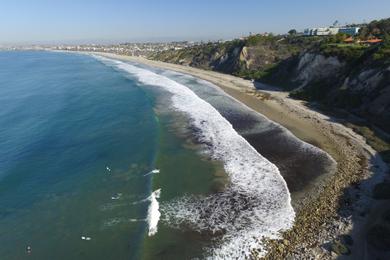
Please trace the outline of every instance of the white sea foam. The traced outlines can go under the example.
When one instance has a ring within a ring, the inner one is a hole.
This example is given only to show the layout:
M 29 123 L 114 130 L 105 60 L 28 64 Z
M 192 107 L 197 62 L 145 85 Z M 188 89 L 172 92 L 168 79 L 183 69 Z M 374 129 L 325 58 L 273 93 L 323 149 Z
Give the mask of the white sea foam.
M 148 220 L 146 219 L 137 219 L 131 218 L 127 220 L 130 222 L 142 222 Z
M 145 174 L 144 175 L 144 176 L 148 176 L 148 175 L 160 173 L 160 170 L 159 169 L 155 169 Z
M 160 197 L 161 191 L 161 189 L 158 189 L 151 194 L 150 199 L 150 205 L 148 209 L 148 215 L 147 220 L 148 218 L 148 224 L 149 228 L 148 235 L 151 236 L 155 235 L 157 232 L 157 228 L 158 224 L 161 214 L 159 210 L 159 202 L 156 200 Z
M 158 200 L 156 199 L 160 198 L 161 190 L 162 189 L 159 189 L 155 191 L 148 197 L 134 202 L 124 204 L 116 205 L 117 206 L 123 206 L 134 205 L 143 203 L 147 202 L 151 202 L 148 208 L 147 218 L 145 219 L 139 219 L 129 218 L 131 219 L 117 218 L 111 219 L 107 221 L 104 223 L 104 227 L 108 227 L 124 222 L 135 222 L 146 221 L 148 224 L 148 236 L 152 236 L 156 234 L 158 229 L 158 223 L 160 219 L 161 214 L 159 210 L 160 206 Z M 109 207 L 105 206 L 103 210 L 112 209 L 112 207 Z
M 112 218 L 105 221 L 104 222 L 102 228 L 110 228 L 116 225 L 126 223 L 143 222 L 147 222 L 148 220 L 143 218 L 139 219 L 135 218 L 130 218 L 118 217 L 116 218 Z
M 147 198 L 132 202 L 131 201 L 131 205 L 135 205 L 140 204 L 147 202 L 151 201 L 150 200 L 150 196 L 148 197 Z
M 103 228 L 110 227 L 111 227 L 120 223 L 123 222 L 123 219 L 119 218 L 111 218 L 113 219 L 106 220 L 103 224 Z
M 253 249 L 263 250 L 259 240 L 264 237 L 271 238 L 279 238 L 279 232 L 291 227 L 295 216 L 287 186 L 277 167 L 262 156 L 241 136 L 235 131 L 230 123 L 211 105 L 197 96 L 194 92 L 185 86 L 166 77 L 138 67 L 123 62 L 102 58 L 98 58 L 134 75 L 141 83 L 158 87 L 170 93 L 173 108 L 188 115 L 191 121 L 192 127 L 198 130 L 198 140 L 205 144 L 205 148 L 211 157 L 224 162 L 224 167 L 230 178 L 231 185 L 223 192 L 205 197 L 195 197 L 187 196 L 161 205 L 162 220 L 171 225 L 179 228 L 184 225 L 200 232 L 211 232 L 219 235 L 216 246 L 208 250 L 208 256 L 215 259 L 238 258 L 247 258 Z M 149 234 L 154 234 L 157 230 L 157 225 L 160 214 L 158 209 L 157 190 L 152 195 L 148 216 L 150 225 Z
M 208 98 L 214 98 L 220 96 L 222 96 L 228 100 L 229 107 L 241 111 L 245 111 L 250 114 L 254 117 L 260 118 L 262 126 L 266 129 L 281 129 L 288 142 L 292 144 L 293 143 L 299 153 L 310 154 L 312 161 L 316 157 L 321 157 L 327 160 L 329 164 L 329 172 L 335 172 L 337 166 L 337 162 L 327 153 L 319 148 L 296 137 L 293 133 L 281 125 L 274 122 L 270 120 L 260 113 L 259 113 L 238 100 L 232 96 L 226 94 L 221 88 L 210 82 L 187 74 L 180 73 L 173 71 L 164 71 L 162 75 L 169 77 L 179 77 L 188 81 L 189 80 L 195 81 L 198 85 L 207 86 L 207 90 Z M 250 130 L 247 129 L 246 131 L 248 134 Z M 204 90 L 198 90 L 199 91 L 204 92 Z M 258 131 L 258 128 L 253 130 Z

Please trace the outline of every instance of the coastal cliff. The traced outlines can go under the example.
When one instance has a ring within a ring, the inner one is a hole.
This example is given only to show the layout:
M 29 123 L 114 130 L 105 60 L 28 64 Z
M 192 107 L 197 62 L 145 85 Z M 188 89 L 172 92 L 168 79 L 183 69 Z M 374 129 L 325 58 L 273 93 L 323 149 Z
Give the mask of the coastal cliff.
M 321 52 L 308 51 L 303 53 L 291 60 L 287 64 L 283 64 L 274 70 L 273 74 L 269 75 L 265 82 L 281 85 L 291 90 L 290 95 L 292 97 L 309 101 L 316 101 L 328 108 L 334 109 L 335 108 L 343 109 L 350 112 L 387 131 L 390 131 L 390 65 L 383 61 L 376 61 L 371 54 L 363 54 L 358 58 L 348 60 L 337 55 L 327 55 Z
M 373 227 L 372 222 L 366 220 L 371 219 L 370 208 L 374 205 L 371 188 L 379 179 L 386 170 L 381 159 L 370 146 L 370 142 L 341 124 L 340 119 L 327 116 L 311 109 L 304 103 L 290 98 L 286 98 L 287 92 L 264 88 L 258 84 L 229 75 L 191 67 L 133 57 L 120 57 L 124 59 L 195 76 L 208 81 L 220 87 L 227 93 L 256 111 L 260 112 L 268 118 L 283 125 L 302 140 L 311 143 L 329 153 L 337 162 L 337 172 L 328 179 L 324 185 L 313 194 L 305 190 L 305 199 L 303 206 L 298 208 L 294 228 L 283 234 L 283 240 L 272 241 L 267 247 L 269 251 L 266 259 L 284 259 L 289 257 L 293 259 L 333 259 L 338 255 L 350 254 L 348 259 L 356 259 L 355 256 L 366 254 L 361 252 L 362 244 L 367 242 L 371 247 L 376 247 L 388 241 L 377 230 L 383 230 L 383 224 L 376 222 Z M 379 183 L 379 192 L 376 185 L 373 194 L 375 201 L 378 196 L 386 196 L 381 193 L 385 184 Z M 362 235 L 360 230 L 370 230 L 370 236 Z M 259 86 L 259 91 L 253 89 L 254 85 Z M 348 241 L 355 241 L 352 246 Z M 322 183 L 315 181 L 315 185 Z M 374 253 L 381 251 L 374 249 Z M 253 252 L 256 257 L 258 252 Z
M 245 43 L 239 40 L 235 40 L 224 43 L 209 43 L 179 50 L 170 50 L 157 53 L 150 56 L 151 59 L 157 60 L 200 68 L 208 70 L 213 70 L 225 73 L 232 74 L 240 68 L 240 56 Z
M 150 59 L 190 66 L 215 71 L 253 80 L 254 84 L 244 81 L 259 89 L 244 92 L 257 99 L 251 106 L 262 106 L 258 111 L 276 121 L 289 126 L 283 119 L 269 112 L 268 105 L 280 102 L 288 112 L 296 113 L 305 124 L 293 124 L 292 131 L 299 134 L 298 129 L 314 128 L 313 133 L 323 134 L 326 140 L 319 141 L 319 146 L 329 153 L 338 163 L 337 171 L 326 183 L 323 190 L 318 192 L 318 197 L 309 198 L 302 210 L 298 211 L 293 229 L 283 234 L 283 240 L 270 242 L 267 259 L 336 259 L 357 259 L 388 258 L 388 243 L 389 231 L 388 222 L 383 220 L 389 213 L 389 191 L 388 168 L 383 162 L 390 162 L 390 140 L 386 132 L 390 132 L 390 36 L 390 19 L 373 22 L 362 33 L 368 34 L 380 25 L 382 42 L 375 44 L 364 43 L 364 35 L 359 35 L 353 44 L 345 44 L 345 35 L 325 37 L 280 36 L 264 35 L 251 36 L 245 39 L 221 43 L 209 43 L 179 50 L 165 51 L 153 54 Z M 309 113 L 304 112 L 307 107 L 318 109 L 331 115 L 324 120 L 323 115 L 310 109 Z M 260 83 L 276 86 L 286 91 L 277 91 Z M 285 98 L 287 94 L 296 99 L 308 101 L 304 104 L 295 100 Z M 231 76 L 223 75 L 229 78 L 227 85 L 234 81 Z M 313 113 L 322 118 L 313 117 Z M 196 69 L 187 68 L 189 72 Z M 322 140 L 319 136 L 314 140 Z M 218 79 L 215 84 L 221 84 Z M 233 92 L 225 89 L 229 93 Z
M 260 35 L 250 36 L 245 39 L 216 43 L 208 43 L 184 49 L 164 51 L 150 55 L 150 59 L 190 66 L 230 74 L 284 88 L 289 91 L 291 97 L 317 103 L 328 109 L 345 111 L 366 121 L 367 124 L 374 125 L 386 131 L 390 131 L 390 45 L 389 28 L 383 27 L 384 42 L 375 45 L 355 44 L 343 44 L 341 36 L 327 37 L 306 37 L 290 35 L 286 36 Z M 390 19 L 379 21 L 387 26 Z

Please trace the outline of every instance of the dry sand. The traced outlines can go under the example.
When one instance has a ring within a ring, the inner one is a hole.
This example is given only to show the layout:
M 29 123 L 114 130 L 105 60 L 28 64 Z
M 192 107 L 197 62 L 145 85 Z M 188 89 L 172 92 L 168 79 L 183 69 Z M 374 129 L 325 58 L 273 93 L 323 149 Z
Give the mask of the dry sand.
M 308 193 L 304 206 L 298 211 L 294 227 L 289 231 L 283 234 L 283 239 L 279 241 L 269 241 L 268 259 L 283 259 L 287 257 L 294 259 L 331 259 L 337 256 L 327 248 L 327 244 L 343 234 L 350 234 L 355 242 L 352 251 L 351 260 L 355 256 L 363 254 L 365 240 L 362 236 L 361 231 L 367 218 L 362 213 L 368 212 L 371 204 L 370 191 L 373 184 L 382 180 L 387 167 L 374 150 L 366 144 L 365 139 L 344 126 L 335 119 L 308 108 L 304 102 L 289 98 L 287 92 L 256 83 L 256 88 L 253 82 L 225 74 L 180 65 L 148 60 L 143 58 L 126 56 L 107 53 L 98 54 L 111 58 L 131 61 L 192 75 L 213 83 L 238 100 L 272 120 L 287 128 L 297 137 L 322 149 L 331 155 L 338 163 L 337 170 L 334 175 L 327 179 L 326 185 L 314 193 Z

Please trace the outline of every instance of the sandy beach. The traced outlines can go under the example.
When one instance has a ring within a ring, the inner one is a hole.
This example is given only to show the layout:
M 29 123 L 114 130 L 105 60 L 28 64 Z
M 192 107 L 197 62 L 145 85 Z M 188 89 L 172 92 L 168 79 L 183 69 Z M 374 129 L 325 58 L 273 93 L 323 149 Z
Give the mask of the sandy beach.
M 115 59 L 126 60 L 192 75 L 215 84 L 228 94 L 249 107 L 291 131 L 296 137 L 325 151 L 337 162 L 337 170 L 331 176 L 327 176 L 322 185 L 312 186 L 304 190 L 305 198 L 300 200 L 299 207 L 295 207 L 297 213 L 294 227 L 283 234 L 283 239 L 278 241 L 269 241 L 268 259 L 279 259 L 289 257 L 300 259 L 332 259 L 338 256 L 326 249 L 326 245 L 341 235 L 349 234 L 355 242 L 351 248 L 352 254 L 348 257 L 352 260 L 354 255 L 361 255 L 363 239 L 361 233 L 367 218 L 362 212 L 368 212 L 372 200 L 369 196 L 373 185 L 383 179 L 383 174 L 387 170 L 386 166 L 374 150 L 368 146 L 363 138 L 345 126 L 340 121 L 308 108 L 304 102 L 289 98 L 287 92 L 274 88 L 232 76 L 211 71 L 207 71 L 190 67 L 148 60 L 143 58 L 104 53 L 97 54 Z

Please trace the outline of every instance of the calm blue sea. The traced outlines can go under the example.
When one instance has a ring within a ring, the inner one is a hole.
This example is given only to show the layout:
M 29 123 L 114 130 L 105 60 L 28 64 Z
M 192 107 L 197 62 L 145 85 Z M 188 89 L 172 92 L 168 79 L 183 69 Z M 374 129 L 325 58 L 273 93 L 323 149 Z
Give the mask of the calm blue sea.
M 151 194 L 151 176 L 142 176 L 153 168 L 158 144 L 158 126 L 152 107 L 151 99 L 131 80 L 93 58 L 85 55 L 31 51 L 32 52 L 0 52 L 0 259 L 127 259 L 138 258 L 147 229 L 145 220 L 149 204 L 141 202 Z M 82 239 L 90 236 L 91 240 Z M 31 253 L 26 249 L 31 246 Z

